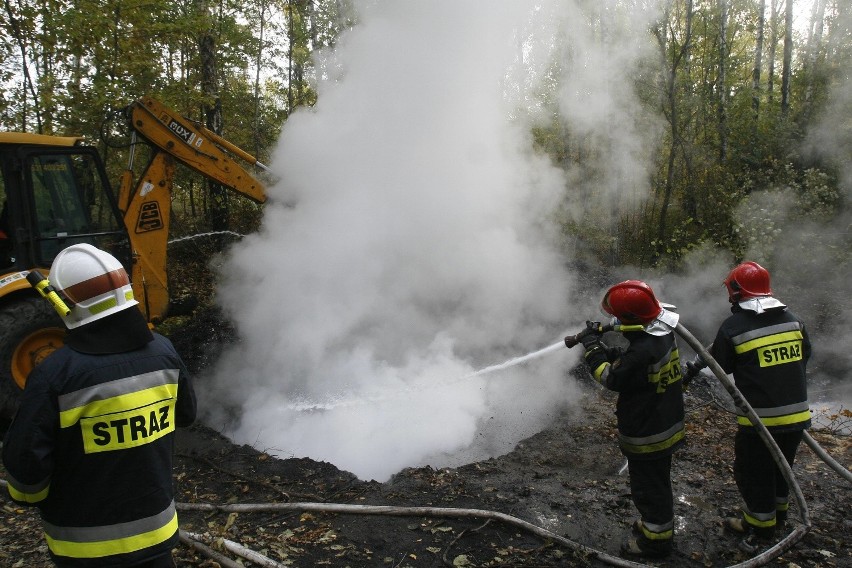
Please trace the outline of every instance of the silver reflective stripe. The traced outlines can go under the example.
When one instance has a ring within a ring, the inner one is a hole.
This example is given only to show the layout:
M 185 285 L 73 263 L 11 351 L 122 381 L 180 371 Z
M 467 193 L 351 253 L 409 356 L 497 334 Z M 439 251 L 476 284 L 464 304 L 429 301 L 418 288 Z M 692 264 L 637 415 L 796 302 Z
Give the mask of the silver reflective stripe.
M 775 298 L 770 296 L 763 296 L 741 301 L 739 305 L 742 309 L 755 312 L 755 313 L 760 314 L 764 312 L 768 309 L 781 307 L 783 308 L 787 306 Z
M 608 363 L 605 368 L 600 377 L 598 380 L 599 384 L 606 385 L 606 382 L 609 376 L 612 365 Z
M 59 407 L 60 412 L 83 406 L 89 403 L 140 391 L 145 389 L 168 384 L 178 384 L 179 369 L 165 369 L 95 385 L 65 394 L 58 397 Z
M 16 479 L 7 471 L 6 474 L 6 482 L 17 491 L 30 495 L 34 495 L 50 487 L 50 477 L 49 475 L 41 481 L 37 483 L 22 483 Z
M 34 484 L 25 484 L 18 481 L 7 471 L 6 476 L 8 484 L 10 485 L 19 492 L 32 495 L 41 492 L 51 484 L 51 476 L 46 477 L 44 480 Z
M 758 338 L 791 331 L 796 331 L 801 330 L 801 324 L 798 322 L 787 322 L 757 329 L 732 337 L 732 343 L 736 346 Z
M 168 524 L 174 517 L 176 510 L 174 500 L 165 510 L 157 514 L 143 519 L 110 525 L 85 527 L 60 527 L 43 521 L 44 532 L 54 540 L 81 543 L 109 541 L 127 538 L 153 531 L 161 528 Z
M 678 349 L 676 342 L 672 344 L 672 345 L 664 356 L 657 362 L 647 368 L 648 374 L 655 374 L 659 373 L 662 368 L 670 363 L 674 352 Z
M 673 519 L 666 523 L 662 524 L 658 524 L 650 523 L 642 519 L 642 523 L 647 530 L 654 533 L 662 533 L 673 529 L 674 525 Z
M 638 446 L 648 445 L 667 440 L 680 431 L 684 429 L 684 424 L 682 420 L 665 431 L 661 433 L 645 437 L 630 437 L 622 435 L 619 435 L 620 440 L 631 445 Z
M 755 413 L 761 418 L 768 418 L 778 416 L 784 416 L 809 410 L 809 403 L 806 399 L 806 401 L 779 407 L 765 408 L 754 408 Z M 737 414 L 740 416 L 745 416 L 745 413 L 741 410 L 737 408 Z
M 774 508 L 771 512 L 763 513 L 757 513 L 752 511 L 745 508 L 746 514 L 750 516 L 759 521 L 771 521 L 775 519 L 776 515 L 776 511 Z

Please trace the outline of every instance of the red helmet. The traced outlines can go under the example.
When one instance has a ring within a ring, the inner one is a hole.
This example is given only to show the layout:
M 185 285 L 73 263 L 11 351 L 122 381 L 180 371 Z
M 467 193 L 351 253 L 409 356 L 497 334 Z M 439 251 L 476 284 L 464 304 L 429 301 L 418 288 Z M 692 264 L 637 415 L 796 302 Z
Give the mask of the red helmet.
M 772 295 L 772 291 L 770 285 L 770 276 L 768 271 L 756 262 L 748 261 L 740 264 L 731 270 L 724 282 L 729 294 L 729 301 L 736 302 L 752 298 Z
M 642 281 L 636 280 L 627 280 L 611 287 L 604 296 L 601 306 L 605 312 L 619 319 L 623 324 L 647 324 L 652 321 L 662 312 L 662 308 L 649 285 Z

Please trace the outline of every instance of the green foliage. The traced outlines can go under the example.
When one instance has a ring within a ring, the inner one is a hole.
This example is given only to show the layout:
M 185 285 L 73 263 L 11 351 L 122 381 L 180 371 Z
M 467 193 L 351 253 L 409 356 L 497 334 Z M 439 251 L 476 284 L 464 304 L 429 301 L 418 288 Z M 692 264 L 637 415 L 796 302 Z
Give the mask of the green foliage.
M 828 2 L 821 43 L 795 35 L 789 112 L 781 112 L 782 41 L 783 23 L 767 12 L 758 89 L 752 86 L 758 31 L 757 1 L 729 0 L 725 50 L 721 50 L 719 2 L 675 0 L 665 3 L 665 18 L 649 29 L 649 40 L 656 39 L 659 61 L 641 61 L 611 80 L 631 87 L 646 115 L 663 122 L 662 135 L 652 129 L 643 143 L 655 150 L 654 170 L 645 179 L 617 180 L 630 194 L 648 194 L 644 199 L 619 199 L 603 187 L 616 160 L 611 139 L 573 130 L 558 114 L 562 72 L 571 62 L 554 60 L 529 104 L 552 112 L 551 123 L 537 125 L 532 132 L 533 145 L 567 173 L 566 208 L 557 214 L 567 251 L 607 264 L 674 265 L 699 246 L 726 248 L 736 257 L 756 248 L 770 249 L 777 232 L 794 214 L 809 220 L 832 220 L 846 205 L 839 174 L 826 164 L 804 161 L 799 151 L 802 140 L 852 66 L 852 36 L 839 2 Z M 215 38 L 217 95 L 223 110 L 225 137 L 267 163 L 286 119 L 296 107 L 316 104 L 314 51 L 333 45 L 343 28 L 354 24 L 349 1 L 234 0 L 179 2 L 172 0 L 16 0 L 0 23 L 0 128 L 77 135 L 102 146 L 111 177 L 117 180 L 128 156 L 121 122 L 110 122 L 114 112 L 144 94 L 153 95 L 186 116 L 201 121 L 206 100 L 203 91 L 199 37 L 210 32 Z M 208 229 L 208 202 L 199 177 L 179 171 L 175 183 L 175 228 L 186 233 Z M 240 233 L 257 227 L 261 210 L 253 204 L 230 200 L 230 224 Z M 615 34 L 621 21 L 604 22 L 610 12 L 594 10 L 588 25 Z

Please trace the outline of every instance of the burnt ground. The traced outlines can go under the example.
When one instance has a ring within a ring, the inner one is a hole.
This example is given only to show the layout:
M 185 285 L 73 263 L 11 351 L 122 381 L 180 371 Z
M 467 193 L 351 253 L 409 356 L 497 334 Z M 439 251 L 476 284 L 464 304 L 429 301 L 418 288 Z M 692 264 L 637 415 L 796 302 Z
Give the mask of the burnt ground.
M 221 549 L 222 538 L 237 543 L 285 566 L 380 567 L 605 566 L 611 564 L 584 553 L 580 544 L 617 557 L 619 543 L 636 516 L 615 438 L 614 396 L 581 377 L 588 390 L 579 407 L 565 410 L 547 429 L 523 441 L 504 456 L 452 469 L 412 468 L 401 471 L 386 483 L 366 482 L 329 464 L 308 459 L 278 459 L 249 446 L 234 444 L 200 423 L 177 433 L 175 480 L 180 504 L 313 503 L 284 510 L 244 512 L 180 510 L 181 529 L 210 538 L 211 546 L 235 562 L 240 557 Z M 677 525 L 674 556 L 664 561 L 648 561 L 653 566 L 688 567 L 723 567 L 746 561 L 751 557 L 737 550 L 737 538 L 720 530 L 720 517 L 740 504 L 731 469 L 734 425 L 731 415 L 713 403 L 712 391 L 697 385 L 688 395 L 688 444 L 676 455 L 673 470 Z M 794 470 L 807 504 L 812 528 L 798 544 L 768 565 L 786 567 L 852 567 L 852 496 L 850 485 L 803 444 Z M 11 503 L 4 493 L 0 501 L 0 566 L 22 568 L 50 566 L 36 513 Z M 197 371 L 209 363 L 219 343 L 229 341 L 233 331 L 214 318 L 196 317 L 191 323 L 170 333 L 191 369 Z M 820 428 L 810 432 L 820 445 L 846 467 L 852 466 L 850 437 L 831 433 L 839 426 L 849 427 L 849 415 L 820 416 Z M 328 512 L 332 504 L 430 508 L 401 515 Z M 174 551 L 178 567 L 221 565 L 183 543 Z M 512 522 L 512 517 L 533 524 L 569 541 L 549 538 Z M 784 535 L 801 523 L 796 506 Z M 498 512 L 511 517 L 486 518 L 484 511 Z M 241 558 L 243 566 L 263 565 Z M 458 510 L 475 510 L 473 517 Z

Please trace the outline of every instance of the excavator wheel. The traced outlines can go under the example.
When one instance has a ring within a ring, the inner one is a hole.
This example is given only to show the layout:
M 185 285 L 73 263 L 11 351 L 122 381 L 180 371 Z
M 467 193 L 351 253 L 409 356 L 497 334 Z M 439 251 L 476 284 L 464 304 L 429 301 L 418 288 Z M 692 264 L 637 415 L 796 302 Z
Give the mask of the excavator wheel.
M 61 320 L 49 303 L 38 297 L 26 297 L 11 302 L 0 309 L 0 418 L 11 419 L 17 409 L 28 375 L 44 358 L 64 344 L 65 328 Z

